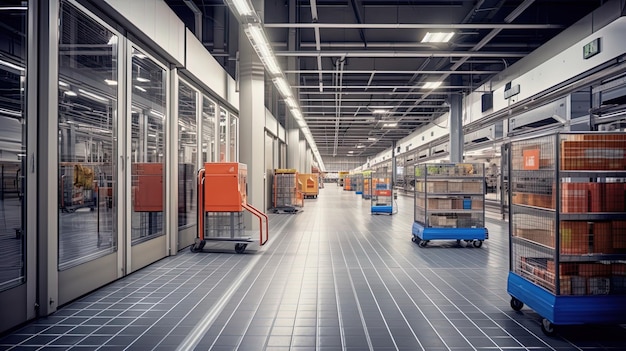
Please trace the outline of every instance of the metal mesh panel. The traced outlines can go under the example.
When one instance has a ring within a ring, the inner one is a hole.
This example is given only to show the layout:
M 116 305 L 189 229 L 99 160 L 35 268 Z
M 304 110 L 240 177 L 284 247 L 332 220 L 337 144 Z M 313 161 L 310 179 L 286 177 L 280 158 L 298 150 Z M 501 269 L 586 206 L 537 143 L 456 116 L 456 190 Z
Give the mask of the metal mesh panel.
M 224 238 L 231 239 L 244 237 L 245 233 L 245 229 L 243 221 L 243 212 L 205 212 L 205 234 L 206 238 Z
M 274 207 L 283 207 L 294 206 L 296 203 L 296 173 L 278 173 L 274 175 Z

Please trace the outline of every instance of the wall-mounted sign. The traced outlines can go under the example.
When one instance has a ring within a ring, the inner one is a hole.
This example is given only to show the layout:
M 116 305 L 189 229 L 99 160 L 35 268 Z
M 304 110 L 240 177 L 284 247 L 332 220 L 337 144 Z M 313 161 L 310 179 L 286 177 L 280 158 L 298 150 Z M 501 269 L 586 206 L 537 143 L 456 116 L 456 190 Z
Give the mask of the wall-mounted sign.
M 528 150 L 523 150 L 523 169 L 526 170 L 539 170 L 540 156 L 540 150 L 538 149 L 532 149 Z
M 597 38 L 585 45 L 584 44 L 583 51 L 583 59 L 587 59 L 596 55 L 601 52 L 600 39 L 601 38 Z
M 504 98 L 506 99 L 516 95 L 520 93 L 520 85 L 518 84 L 513 86 L 512 87 L 511 85 L 509 89 L 505 89 L 504 94 Z

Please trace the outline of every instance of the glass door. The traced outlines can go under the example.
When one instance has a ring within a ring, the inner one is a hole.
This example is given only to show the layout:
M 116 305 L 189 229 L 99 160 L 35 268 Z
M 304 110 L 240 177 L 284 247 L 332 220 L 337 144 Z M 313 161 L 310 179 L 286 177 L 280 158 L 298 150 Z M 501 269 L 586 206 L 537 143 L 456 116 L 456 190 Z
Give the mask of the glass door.
M 127 259 L 127 271 L 132 272 L 165 256 L 167 252 L 165 229 L 165 158 L 166 150 L 165 131 L 167 111 L 167 71 L 154 59 L 138 48 L 129 44 L 128 66 L 126 80 L 126 89 L 130 98 L 130 109 L 127 108 L 127 153 L 129 161 L 130 177 L 126 182 L 131 185 L 126 200 L 130 200 L 127 207 L 129 208 L 126 233 L 130 233 L 130 255 Z

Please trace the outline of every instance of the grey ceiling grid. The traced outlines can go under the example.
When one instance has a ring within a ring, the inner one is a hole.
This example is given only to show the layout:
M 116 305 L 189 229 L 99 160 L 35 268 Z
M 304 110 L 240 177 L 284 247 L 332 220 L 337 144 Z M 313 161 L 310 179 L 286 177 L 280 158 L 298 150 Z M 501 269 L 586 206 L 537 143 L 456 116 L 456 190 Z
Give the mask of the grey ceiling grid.
M 373 156 L 391 147 L 397 141 L 446 112 L 449 94 L 467 94 L 533 51 L 603 4 L 600 0 L 566 1 L 562 0 L 333 0 L 265 0 L 263 10 L 265 28 L 280 64 L 288 77 L 300 77 L 293 87 L 299 94 L 300 106 L 322 157 L 337 156 Z M 236 56 L 236 28 L 223 0 L 165 0 L 192 29 L 197 17 L 187 4 L 192 1 L 203 14 L 202 37 L 206 46 L 232 75 Z M 456 33 L 449 43 L 421 43 L 427 31 L 451 30 Z M 289 31 L 295 31 L 297 40 L 296 50 L 288 50 Z M 444 81 L 436 90 L 423 89 L 424 82 Z M 296 6 L 296 21 L 289 23 L 289 6 Z M 297 58 L 297 69 L 287 69 L 287 58 Z M 284 123 L 283 111 L 274 111 L 278 118 Z M 396 127 L 387 127 L 390 122 L 398 123 Z M 375 113 L 379 109 L 385 109 L 385 113 Z

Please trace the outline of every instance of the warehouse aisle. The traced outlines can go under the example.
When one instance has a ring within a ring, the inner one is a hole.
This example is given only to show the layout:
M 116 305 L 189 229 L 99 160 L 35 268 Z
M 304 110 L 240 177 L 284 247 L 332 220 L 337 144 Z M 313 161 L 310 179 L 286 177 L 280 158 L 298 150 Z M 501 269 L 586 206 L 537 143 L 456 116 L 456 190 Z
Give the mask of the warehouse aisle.
M 413 202 L 411 197 L 399 197 L 396 215 L 371 215 L 368 201 L 331 184 L 320 190 L 319 199 L 306 200 L 304 211 L 298 214 L 271 215 L 271 241 L 260 250 L 238 255 L 226 250 L 195 254 L 185 250 L 175 257 L 169 257 L 62 308 L 54 315 L 34 322 L 0 339 L 0 350 L 374 350 L 626 350 L 626 332 L 619 326 L 566 327 L 557 337 L 545 337 L 540 330 L 538 315 L 527 309 L 515 313 L 510 307 L 506 287 L 508 264 L 508 243 L 506 223 L 493 219 L 488 220 L 490 237 L 481 248 L 459 246 L 456 242 L 432 242 L 424 249 L 410 241 Z

